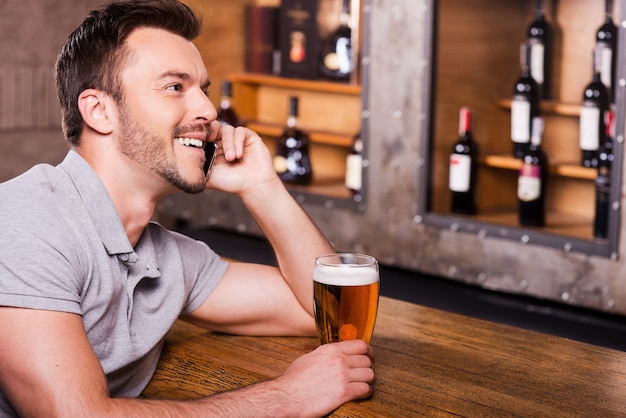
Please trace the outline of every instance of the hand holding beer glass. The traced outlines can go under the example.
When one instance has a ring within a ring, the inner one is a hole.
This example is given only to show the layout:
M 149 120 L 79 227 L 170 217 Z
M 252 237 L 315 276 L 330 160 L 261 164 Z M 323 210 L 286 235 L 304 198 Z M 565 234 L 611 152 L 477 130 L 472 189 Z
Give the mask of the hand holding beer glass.
M 314 284 L 314 306 L 315 320 L 319 338 L 322 344 L 354 339 L 361 339 L 369 344 L 372 336 L 376 319 L 379 299 L 379 271 L 377 259 L 368 255 L 345 253 L 339 253 L 320 256 L 316 258 L 313 276 Z

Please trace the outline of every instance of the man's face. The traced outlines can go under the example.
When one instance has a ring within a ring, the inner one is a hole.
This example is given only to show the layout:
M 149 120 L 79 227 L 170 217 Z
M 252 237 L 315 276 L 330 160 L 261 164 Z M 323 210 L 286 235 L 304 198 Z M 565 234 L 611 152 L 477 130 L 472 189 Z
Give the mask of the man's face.
M 160 29 L 141 28 L 134 31 L 127 39 L 130 57 L 122 73 L 124 98 L 119 108 L 120 116 L 120 150 L 131 159 L 154 172 L 177 188 L 192 193 L 199 193 L 206 188 L 203 169 L 204 157 L 203 146 L 208 137 L 210 123 L 216 119 L 216 110 L 207 97 L 208 78 L 201 56 L 193 44 L 181 37 Z

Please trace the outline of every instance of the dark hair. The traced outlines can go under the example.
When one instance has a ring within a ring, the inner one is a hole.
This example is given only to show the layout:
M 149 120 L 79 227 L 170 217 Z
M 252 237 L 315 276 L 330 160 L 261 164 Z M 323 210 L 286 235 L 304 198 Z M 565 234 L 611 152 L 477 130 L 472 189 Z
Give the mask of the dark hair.
M 120 73 L 129 55 L 124 43 L 131 32 L 140 27 L 155 27 L 177 34 L 189 40 L 193 40 L 199 35 L 202 25 L 200 18 L 186 5 L 176 0 L 125 0 L 111 3 L 91 12 L 78 28 L 71 34 L 59 53 L 56 63 L 56 83 L 61 106 L 64 136 L 70 145 L 78 145 L 84 124 L 78 108 L 78 97 L 83 90 L 91 88 L 109 93 L 119 104 L 123 97 Z

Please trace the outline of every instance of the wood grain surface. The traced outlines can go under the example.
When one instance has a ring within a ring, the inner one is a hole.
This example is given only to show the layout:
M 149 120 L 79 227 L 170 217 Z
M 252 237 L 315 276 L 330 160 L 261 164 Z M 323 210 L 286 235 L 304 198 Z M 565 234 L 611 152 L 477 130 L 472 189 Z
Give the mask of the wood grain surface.
M 376 353 L 376 379 L 373 396 L 369 400 L 344 404 L 331 415 L 335 417 L 428 417 L 432 416 L 495 417 L 520 416 L 545 417 L 626 417 L 626 353 L 543 334 L 480 320 L 382 297 L 372 344 Z M 143 394 L 148 397 L 190 399 L 236 388 L 276 377 L 297 357 L 315 348 L 319 344 L 315 338 L 243 337 L 212 333 L 182 322 L 177 322 L 169 335 L 158 370 Z

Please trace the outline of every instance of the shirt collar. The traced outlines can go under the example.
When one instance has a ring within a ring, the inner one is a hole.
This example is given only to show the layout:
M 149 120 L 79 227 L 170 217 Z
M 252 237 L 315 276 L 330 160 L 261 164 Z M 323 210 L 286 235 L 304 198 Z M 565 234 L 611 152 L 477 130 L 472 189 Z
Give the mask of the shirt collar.
M 133 249 L 122 223 L 108 192 L 99 178 L 88 163 L 74 150 L 70 150 L 59 167 L 66 171 L 72 180 L 74 185 L 94 224 L 109 255 L 132 253 Z

